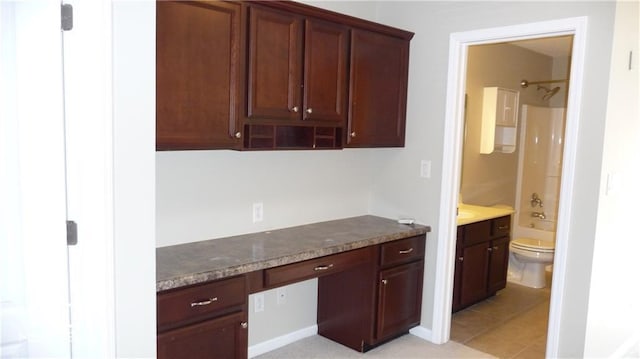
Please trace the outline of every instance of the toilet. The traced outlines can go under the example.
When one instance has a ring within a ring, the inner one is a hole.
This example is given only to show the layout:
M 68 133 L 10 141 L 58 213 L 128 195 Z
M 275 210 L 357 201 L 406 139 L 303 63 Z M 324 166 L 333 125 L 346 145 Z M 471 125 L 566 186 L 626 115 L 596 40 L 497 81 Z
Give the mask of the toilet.
M 553 263 L 555 245 L 555 241 L 546 241 L 529 238 L 516 238 L 510 242 L 510 254 L 508 274 L 508 281 L 533 288 L 544 288 L 546 285 L 545 272 L 545 267 Z

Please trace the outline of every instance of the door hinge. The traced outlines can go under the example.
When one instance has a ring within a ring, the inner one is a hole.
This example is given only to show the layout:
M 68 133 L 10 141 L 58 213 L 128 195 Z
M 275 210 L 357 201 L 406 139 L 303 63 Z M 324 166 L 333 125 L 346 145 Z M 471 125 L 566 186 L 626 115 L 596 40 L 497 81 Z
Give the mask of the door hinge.
M 71 246 L 76 245 L 77 245 L 78 239 L 77 226 L 76 222 L 68 220 L 66 221 L 67 237 L 67 245 Z
M 61 4 L 61 29 L 64 31 L 68 31 L 72 29 L 73 27 L 73 8 L 71 4 Z

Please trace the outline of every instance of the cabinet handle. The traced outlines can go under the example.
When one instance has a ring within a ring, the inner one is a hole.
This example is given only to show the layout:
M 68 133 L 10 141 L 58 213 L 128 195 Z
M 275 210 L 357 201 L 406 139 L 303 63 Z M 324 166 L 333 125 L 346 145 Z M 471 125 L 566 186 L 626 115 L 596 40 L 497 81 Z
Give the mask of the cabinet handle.
M 399 250 L 399 254 L 407 254 L 412 252 L 413 250 L 413 248 L 408 248 L 410 249 L 403 250 Z
M 498 249 L 499 251 L 499 247 L 497 246 L 493 246 L 493 250 L 497 251 Z
M 460 256 L 459 258 L 458 256 L 458 259 L 461 263 L 464 259 L 464 257 Z
M 194 302 L 193 302 L 189 305 L 192 307 L 201 306 L 205 306 L 217 301 L 218 299 L 217 297 L 213 297 L 205 300 Z
M 312 108 L 307 108 L 306 111 L 306 113 L 311 114 L 312 114 L 313 111 Z
M 499 226 L 497 227 L 500 231 L 501 230 L 509 229 L 509 226 L 507 225 L 503 225 L 505 226 Z
M 314 268 L 314 271 L 322 271 L 327 270 L 333 267 L 333 264 L 328 264 L 330 265 L 321 265 Z
M 385 285 L 389 282 L 388 281 L 387 279 L 382 279 L 382 281 L 381 281 L 383 285 Z
M 241 131 L 240 133 L 239 131 L 235 133 L 234 136 L 236 139 L 240 139 L 242 136 Z
M 356 132 L 354 131 L 350 133 L 350 137 L 355 138 L 356 136 Z
M 248 323 L 246 322 L 242 322 L 240 323 L 241 327 L 241 328 L 246 329 L 248 327 Z
M 291 108 L 291 112 L 297 113 L 299 110 L 298 106 L 293 106 L 295 107 Z
M 490 252 L 494 251 L 493 250 L 493 249 L 494 248 L 490 247 L 486 249 Z

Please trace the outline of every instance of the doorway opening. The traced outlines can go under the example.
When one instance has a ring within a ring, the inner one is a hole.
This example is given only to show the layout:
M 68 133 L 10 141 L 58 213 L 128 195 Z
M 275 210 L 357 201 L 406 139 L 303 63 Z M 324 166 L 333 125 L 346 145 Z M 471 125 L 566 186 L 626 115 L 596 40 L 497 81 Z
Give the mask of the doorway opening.
M 443 156 L 442 196 L 440 210 L 440 240 L 438 248 L 432 333 L 432 342 L 443 343 L 450 339 L 451 313 L 456 236 L 456 211 L 461 181 L 462 146 L 463 140 L 465 93 L 468 54 L 470 46 L 476 45 L 572 35 L 573 39 L 571 50 L 571 77 L 568 83 L 565 139 L 562 154 L 563 159 L 559 201 L 554 264 L 554 276 L 550 306 L 547 346 L 547 356 L 557 356 L 563 298 L 566 257 L 572 196 L 574 179 L 580 104 L 585 52 L 586 30 L 586 17 L 564 19 L 451 34 L 450 41 L 449 67 L 445 129 L 445 146 Z
M 560 190 L 566 99 L 570 69 L 572 35 L 547 38 L 475 45 L 468 48 L 465 94 L 466 99 L 461 172 L 461 184 L 458 201 L 460 211 L 476 208 L 480 210 L 504 209 L 511 217 L 474 222 L 462 217 L 457 238 L 451 340 L 498 357 L 521 355 L 544 357 L 548 322 L 551 276 Z M 483 223 L 493 223 L 493 227 L 510 229 L 489 234 L 490 242 L 476 243 L 473 239 L 482 233 Z M 499 343 L 494 340 L 497 334 L 501 339 Z

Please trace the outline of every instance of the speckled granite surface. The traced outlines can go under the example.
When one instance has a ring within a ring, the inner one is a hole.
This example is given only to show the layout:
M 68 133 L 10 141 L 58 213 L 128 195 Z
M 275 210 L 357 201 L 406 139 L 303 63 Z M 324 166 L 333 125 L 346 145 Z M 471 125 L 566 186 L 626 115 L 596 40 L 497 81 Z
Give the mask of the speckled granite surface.
M 423 234 L 430 232 L 430 227 L 416 224 L 412 225 L 399 224 L 394 220 L 367 215 L 357 217 L 317 223 L 269 231 L 184 244 L 158 248 L 156 250 L 156 290 L 161 291 L 249 272 L 278 266 L 395 240 Z

